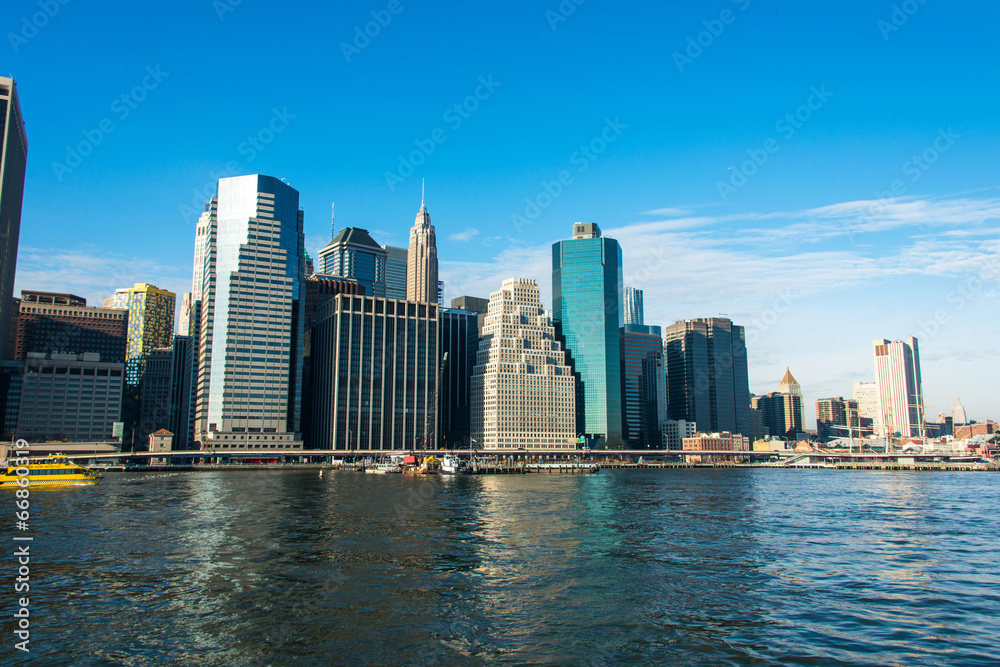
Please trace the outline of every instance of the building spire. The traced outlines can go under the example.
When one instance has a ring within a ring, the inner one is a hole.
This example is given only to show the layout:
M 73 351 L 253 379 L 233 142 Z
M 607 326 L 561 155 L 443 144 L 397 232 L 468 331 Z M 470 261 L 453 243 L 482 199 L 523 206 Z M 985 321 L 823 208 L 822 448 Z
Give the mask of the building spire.
M 421 206 L 424 207 L 424 202 L 425 196 L 424 198 L 425 186 L 425 180 L 426 179 L 422 178 L 422 183 L 421 202 Z
M 331 242 L 335 238 L 336 234 L 335 221 L 335 202 L 332 202 L 331 207 Z

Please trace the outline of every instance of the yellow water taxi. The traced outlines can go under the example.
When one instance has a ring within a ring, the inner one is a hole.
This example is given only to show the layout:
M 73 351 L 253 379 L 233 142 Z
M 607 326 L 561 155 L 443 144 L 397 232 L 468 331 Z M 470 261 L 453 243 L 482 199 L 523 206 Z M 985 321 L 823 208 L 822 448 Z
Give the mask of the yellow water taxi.
M 8 465 L 0 477 L 0 488 L 22 488 L 18 483 L 18 478 L 27 477 L 30 487 L 47 486 L 86 485 L 94 485 L 99 484 L 103 476 L 98 472 L 71 462 L 63 454 L 54 454 L 45 459 L 36 459 L 31 461 L 25 466 Z M 17 470 L 25 468 L 29 469 L 27 475 L 19 475 Z

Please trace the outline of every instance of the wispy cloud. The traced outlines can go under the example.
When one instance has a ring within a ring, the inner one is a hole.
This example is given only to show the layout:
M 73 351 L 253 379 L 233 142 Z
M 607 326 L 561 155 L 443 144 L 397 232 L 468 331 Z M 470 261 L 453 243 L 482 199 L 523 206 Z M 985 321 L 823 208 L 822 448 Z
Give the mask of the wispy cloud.
M 22 290 L 35 290 L 73 293 L 86 298 L 89 305 L 98 306 L 118 288 L 129 287 L 138 282 L 150 283 L 174 292 L 180 296 L 191 289 L 191 266 L 162 264 L 154 257 L 131 257 L 109 252 L 103 248 L 87 245 L 72 249 L 19 247 L 15 284 L 15 295 Z
M 471 240 L 479 234 L 479 230 L 475 228 L 467 228 L 461 232 L 455 233 L 448 236 L 448 240 L 459 242 L 467 242 Z

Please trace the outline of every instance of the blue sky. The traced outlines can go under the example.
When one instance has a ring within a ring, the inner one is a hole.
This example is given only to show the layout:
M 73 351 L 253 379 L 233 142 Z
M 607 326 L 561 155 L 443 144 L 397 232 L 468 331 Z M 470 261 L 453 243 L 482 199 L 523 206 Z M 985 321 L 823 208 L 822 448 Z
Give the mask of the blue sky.
M 254 0 L 147 3 L 22 2 L 5 3 L 1 71 L 15 77 L 27 126 L 29 155 L 16 288 L 71 291 L 97 301 L 118 287 L 145 280 L 181 293 L 190 289 L 195 217 L 221 174 L 263 173 L 283 178 L 300 191 L 312 254 L 329 238 L 331 201 L 337 202 L 337 225 L 367 228 L 382 243 L 405 245 L 426 178 L 428 207 L 437 231 L 446 296 L 487 295 L 512 275 L 538 278 L 550 306 L 550 248 L 577 220 L 594 221 L 623 244 L 626 281 L 645 290 L 647 324 L 723 314 L 748 327 L 751 391 L 774 390 L 787 365 L 803 386 L 810 423 L 816 397 L 850 394 L 853 381 L 873 378 L 871 339 L 919 337 L 928 414 L 949 411 L 952 395 L 960 396 L 973 419 L 997 418 L 1000 183 L 997 178 L 999 6 L 985 2 L 766 2 L 755 0 L 673 3 L 586 1 L 434 3 L 412 0 L 275 5 Z

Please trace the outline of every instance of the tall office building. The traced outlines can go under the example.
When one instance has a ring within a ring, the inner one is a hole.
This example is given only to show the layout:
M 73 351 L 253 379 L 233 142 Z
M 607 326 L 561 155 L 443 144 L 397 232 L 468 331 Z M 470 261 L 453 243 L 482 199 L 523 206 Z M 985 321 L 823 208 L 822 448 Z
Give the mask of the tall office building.
M 623 305 L 623 316 L 625 325 L 644 325 L 643 300 L 643 291 L 633 287 L 625 287 L 623 296 L 624 300 Z
M 441 356 L 442 362 L 440 396 L 440 427 L 444 448 L 456 448 L 470 445 L 471 432 L 471 389 L 472 373 L 477 361 L 480 326 L 479 314 L 454 308 L 441 310 Z
M 145 368 L 142 378 L 140 423 L 136 438 L 137 450 L 145 449 L 148 444 L 148 436 L 159 429 L 168 427 L 170 422 L 171 402 L 171 390 L 173 378 L 173 362 L 174 352 L 172 347 L 152 349 L 145 357 Z
M 438 265 L 435 228 L 431 223 L 430 217 L 422 198 L 420 210 L 410 231 L 406 277 L 407 281 L 407 289 L 406 300 L 427 303 L 438 303 Z
M 864 427 L 870 427 L 874 433 L 881 433 L 881 425 L 878 404 L 877 382 L 866 382 L 860 381 L 853 384 L 853 399 L 857 401 L 860 424 Z
M 909 337 L 906 342 L 875 338 L 873 345 L 878 406 L 882 435 L 887 437 L 895 435 L 910 437 L 922 436 L 923 422 L 923 402 L 918 343 L 917 338 Z
M 6 356 L 8 352 L 8 341 L 14 301 L 13 292 L 17 256 L 28 145 L 14 80 L 10 78 L 0 77 L 0 355 Z
M 663 427 L 666 421 L 666 377 L 663 359 L 663 346 L 660 327 L 635 324 L 626 324 L 621 330 L 621 351 L 624 386 L 625 436 L 629 447 L 633 449 L 663 449 Z
M 762 396 L 754 396 L 751 400 L 751 409 L 760 411 L 764 428 L 768 435 L 793 439 L 803 430 L 802 410 L 802 396 L 795 394 L 790 394 L 779 392 L 771 392 Z
M 791 394 L 801 396 L 801 386 L 790 372 L 790 368 L 786 367 L 786 371 L 778 387 L 778 391 L 782 393 Z
M 25 360 L 28 353 L 97 353 L 105 363 L 125 363 L 129 316 L 127 311 L 116 309 L 88 307 L 84 298 L 69 294 L 22 290 L 18 316 L 13 359 L 20 361 Z
M 312 366 L 312 408 L 310 448 L 348 451 L 437 449 L 439 442 L 438 396 L 440 315 L 437 304 L 400 301 L 376 297 L 338 294 L 315 312 L 311 344 Z
M 407 277 L 408 249 L 385 245 L 384 249 L 386 253 L 385 272 L 385 297 L 392 299 L 405 300 L 407 295 Z
M 301 449 L 299 433 L 301 412 L 303 336 L 302 306 L 305 257 L 302 212 L 299 208 L 299 192 L 274 177 L 255 175 L 219 179 L 217 191 L 217 211 L 207 233 L 200 330 L 196 419 L 196 437 L 203 447 Z
M 857 401 L 850 399 L 844 399 L 840 396 L 816 400 L 817 428 L 817 436 L 822 442 L 832 438 L 856 436 L 860 436 L 858 409 Z M 850 421 L 850 429 L 847 427 Z
M 670 419 L 694 421 L 700 431 L 751 434 L 748 370 L 744 328 L 725 318 L 699 318 L 694 320 L 677 322 L 667 327 L 664 333 L 664 353 L 667 369 L 668 414 Z
M 194 337 L 180 335 L 174 337 L 171 371 L 169 422 L 167 428 L 173 435 L 173 450 L 188 450 L 193 442 L 194 412 L 194 389 L 196 378 L 196 347 Z
M 622 251 L 616 240 L 602 236 L 598 225 L 591 223 L 574 223 L 571 240 L 559 241 L 553 245 L 553 317 L 556 335 L 563 344 L 579 384 L 577 391 L 577 432 L 611 447 L 624 447 L 620 347 L 619 329 L 623 326 L 622 303 L 623 296 Z
M 560 344 L 555 337 L 554 328 L 542 307 L 537 280 L 510 277 L 503 282 L 501 290 L 492 293 L 472 376 L 472 437 L 482 449 L 518 450 L 526 448 L 567 449 L 576 446 L 576 419 L 574 379 Z
M 198 325 L 196 312 L 198 308 L 202 293 L 205 258 L 205 251 L 209 235 L 213 222 L 217 203 L 214 197 L 207 204 L 197 223 L 195 232 L 192 284 L 192 292 L 183 294 L 178 329 L 181 336 L 194 336 Z M 177 445 L 177 433 L 173 444 Z
M 320 251 L 320 273 L 327 277 L 338 277 L 355 281 L 363 286 L 367 295 L 386 297 L 386 252 L 364 229 L 347 227 L 343 229 L 332 238 L 331 242 Z
M 126 352 L 126 386 L 140 386 L 145 366 L 145 358 L 153 349 L 171 347 L 174 333 L 176 294 L 147 283 L 136 283 L 133 287 L 126 290 L 126 308 L 128 312 L 128 338 Z M 118 298 L 123 290 L 117 290 L 113 300 Z

